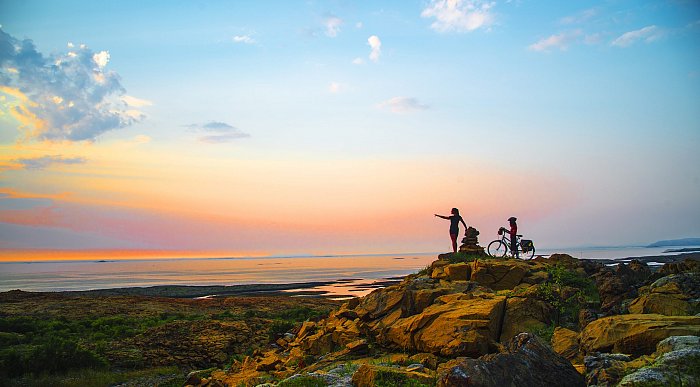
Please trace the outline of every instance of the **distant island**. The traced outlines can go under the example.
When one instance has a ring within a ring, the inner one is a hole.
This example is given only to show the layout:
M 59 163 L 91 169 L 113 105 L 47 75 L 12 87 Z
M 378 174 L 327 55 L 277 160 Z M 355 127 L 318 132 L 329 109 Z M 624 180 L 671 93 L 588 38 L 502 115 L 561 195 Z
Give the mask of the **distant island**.
M 681 238 L 683 239 L 664 240 L 655 242 L 646 246 L 647 248 L 658 247 L 664 247 L 687 246 L 700 246 L 700 238 Z

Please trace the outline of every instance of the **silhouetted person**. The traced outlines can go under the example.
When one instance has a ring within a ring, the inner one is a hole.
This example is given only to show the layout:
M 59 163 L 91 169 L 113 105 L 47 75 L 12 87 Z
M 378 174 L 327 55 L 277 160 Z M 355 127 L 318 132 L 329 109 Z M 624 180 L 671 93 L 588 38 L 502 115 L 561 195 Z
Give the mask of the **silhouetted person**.
M 466 230 L 467 226 L 463 219 L 459 214 L 459 210 L 456 208 L 452 208 L 451 212 L 452 216 L 446 216 L 435 214 L 433 214 L 437 217 L 450 220 L 450 227 L 449 231 L 452 243 L 453 252 L 457 253 L 457 238 L 459 234 L 459 221 L 463 224 Z
M 511 250 L 512 254 L 517 258 L 519 258 L 519 253 L 517 247 L 517 222 L 516 224 L 517 218 L 511 216 L 508 220 L 510 224 L 510 228 L 509 235 L 510 233 Z

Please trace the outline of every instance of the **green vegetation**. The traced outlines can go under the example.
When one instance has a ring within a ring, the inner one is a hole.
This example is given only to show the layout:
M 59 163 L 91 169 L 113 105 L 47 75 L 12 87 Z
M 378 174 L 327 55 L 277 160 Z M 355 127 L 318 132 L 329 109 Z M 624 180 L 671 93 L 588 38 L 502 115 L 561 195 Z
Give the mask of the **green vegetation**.
M 555 328 L 556 329 L 557 325 L 553 323 L 552 324 L 538 328 L 535 329 L 530 331 L 532 333 L 544 340 L 545 343 L 550 343 L 552 339 Z
M 405 375 L 397 372 L 383 371 L 381 370 L 377 372 L 375 379 L 375 387 L 428 387 L 430 386 L 413 379 L 412 379 Z
M 163 367 L 152 369 L 122 372 L 114 372 L 106 370 L 97 370 L 89 369 L 75 370 L 55 375 L 47 374 L 32 374 L 6 382 L 9 387 L 33 386 L 72 387 L 78 385 L 86 387 L 102 387 L 126 382 L 141 381 L 143 385 L 151 385 L 159 387 L 178 387 L 183 385 L 184 377 L 177 367 Z
M 581 273 L 568 269 L 563 264 L 557 264 L 548 268 L 548 280 L 538 286 L 537 291 L 538 297 L 555 307 L 556 311 L 554 325 L 575 325 L 578 319 L 578 315 L 582 306 L 598 306 L 600 302 L 599 294 L 593 280 Z
M 321 379 L 316 377 L 305 375 L 306 376 L 297 377 L 292 379 L 284 380 L 277 384 L 277 387 L 325 387 L 326 383 Z
M 268 340 L 292 329 L 306 319 L 319 319 L 335 307 L 336 303 L 326 300 L 261 297 L 253 299 L 244 297 L 223 298 L 205 301 L 143 297 L 101 296 L 74 297 L 60 295 L 20 294 L 5 295 L 9 301 L 0 304 L 3 310 L 0 320 L 0 380 L 10 385 L 67 385 L 106 386 L 139 377 L 154 377 L 149 369 L 166 361 L 178 375 L 170 385 L 166 377 L 158 376 L 157 382 L 147 381 L 141 385 L 181 386 L 183 376 L 177 367 L 183 368 L 219 366 L 252 354 L 254 350 L 267 344 Z M 221 349 L 229 359 L 222 360 L 221 352 L 197 352 L 190 358 L 177 343 L 192 340 L 193 346 L 207 346 L 207 341 L 198 337 L 203 332 L 229 332 L 239 326 L 246 327 L 255 335 L 246 336 L 246 340 Z

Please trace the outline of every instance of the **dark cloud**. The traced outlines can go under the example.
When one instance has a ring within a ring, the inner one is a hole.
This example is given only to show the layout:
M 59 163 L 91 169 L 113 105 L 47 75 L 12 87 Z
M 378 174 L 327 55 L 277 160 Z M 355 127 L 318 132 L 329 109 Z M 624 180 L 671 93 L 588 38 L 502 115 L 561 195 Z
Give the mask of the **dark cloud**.
M 250 137 L 250 135 L 231 125 L 224 122 L 215 121 L 211 121 L 204 124 L 193 124 L 185 125 L 186 127 L 199 132 L 207 132 L 208 134 L 200 136 L 199 139 L 201 142 L 213 144 L 233 141 L 239 139 Z
M 39 170 L 44 169 L 52 165 L 59 164 L 84 164 L 87 160 L 83 158 L 79 157 L 67 158 L 61 156 L 55 155 L 48 155 L 40 157 L 32 158 L 22 158 L 14 160 L 16 162 L 22 165 L 24 169 L 35 170 Z
M 93 140 L 102 133 L 130 125 L 144 118 L 141 113 L 129 107 L 122 99 L 125 94 L 118 74 L 105 68 L 109 60 L 109 53 L 105 51 L 95 52 L 83 45 L 76 47 L 69 43 L 69 52 L 45 56 L 38 52 L 33 42 L 29 39 L 19 40 L 0 29 L 0 85 L 5 93 L 13 95 L 18 98 L 18 105 L 11 107 L 11 114 L 20 121 L 29 138 L 35 138 L 45 140 L 68 140 L 72 141 Z

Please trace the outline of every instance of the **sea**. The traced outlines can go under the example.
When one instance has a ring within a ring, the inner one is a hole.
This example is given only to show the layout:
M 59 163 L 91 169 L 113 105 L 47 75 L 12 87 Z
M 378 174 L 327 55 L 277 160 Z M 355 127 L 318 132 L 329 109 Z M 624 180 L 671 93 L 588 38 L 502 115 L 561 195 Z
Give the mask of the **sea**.
M 384 286 L 388 280 L 395 280 L 424 268 L 437 258 L 438 253 L 413 253 L 407 254 L 345 255 L 319 256 L 203 258 L 179 258 L 104 260 L 98 257 L 94 260 L 10 262 L 0 262 L 0 291 L 19 289 L 24 291 L 43 292 L 72 291 L 166 285 L 189 285 L 193 286 L 212 285 L 279 284 L 321 282 L 331 282 L 311 290 L 338 298 L 361 296 L 378 287 Z M 543 249 L 536 254 L 545 256 L 555 253 L 566 253 L 578 258 L 592 259 L 597 258 L 615 259 L 620 258 L 677 254 L 666 247 L 653 248 L 639 247 L 583 247 L 579 248 Z

